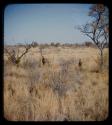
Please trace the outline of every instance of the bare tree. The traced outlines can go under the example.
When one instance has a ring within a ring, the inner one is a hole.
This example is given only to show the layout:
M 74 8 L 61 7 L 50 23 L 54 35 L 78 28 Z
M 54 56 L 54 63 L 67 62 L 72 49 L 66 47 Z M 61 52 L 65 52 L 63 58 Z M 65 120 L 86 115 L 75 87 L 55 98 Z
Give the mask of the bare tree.
M 28 53 L 28 52 L 31 47 L 31 45 L 27 45 L 27 44 L 24 46 L 25 50 L 20 56 L 19 53 L 19 47 L 17 51 L 17 53 L 13 48 L 11 52 L 8 48 L 4 48 L 5 52 L 7 53 L 8 59 L 10 62 L 18 66 L 19 66 L 19 64 L 23 56 L 27 53 Z
M 86 25 L 78 27 L 78 29 L 92 40 L 99 50 L 100 54 L 100 65 L 102 70 L 103 62 L 103 50 L 105 47 L 105 45 L 107 45 L 109 41 L 109 26 L 108 21 L 109 23 L 108 16 L 108 8 L 102 4 L 94 4 L 96 5 L 92 5 L 89 12 L 89 17 L 90 15 L 93 19 L 93 21 L 90 21 L 92 22 L 86 24 Z
M 40 51 L 41 59 L 41 63 L 42 65 L 49 64 L 49 63 L 48 59 L 43 56 L 43 51 L 44 47 L 40 47 Z
M 80 58 L 79 61 L 78 65 L 81 71 L 82 65 L 82 60 Z

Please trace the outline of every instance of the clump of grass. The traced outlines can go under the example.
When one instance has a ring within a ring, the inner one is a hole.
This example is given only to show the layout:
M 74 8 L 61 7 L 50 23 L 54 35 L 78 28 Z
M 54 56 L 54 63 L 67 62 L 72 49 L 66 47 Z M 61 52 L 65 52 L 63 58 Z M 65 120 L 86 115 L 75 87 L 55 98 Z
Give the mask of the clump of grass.
M 95 59 L 94 57 L 93 59 L 97 66 L 95 67 L 90 71 L 98 73 L 100 72 L 100 56 L 98 54 Z
M 26 69 L 30 68 L 35 69 L 37 67 L 39 67 L 39 61 L 35 60 L 34 58 L 30 58 L 29 60 L 29 58 L 25 58 L 21 65 L 22 65 L 22 67 Z
M 61 76 L 61 73 L 57 74 L 59 73 L 53 73 L 52 76 L 52 82 L 51 86 L 54 92 L 57 92 L 59 96 L 61 96 L 65 95 L 65 94 L 68 89 L 68 87 L 64 82 Z
M 109 52 L 105 50 L 104 53 L 103 61 L 104 63 L 104 68 L 107 69 L 109 68 Z

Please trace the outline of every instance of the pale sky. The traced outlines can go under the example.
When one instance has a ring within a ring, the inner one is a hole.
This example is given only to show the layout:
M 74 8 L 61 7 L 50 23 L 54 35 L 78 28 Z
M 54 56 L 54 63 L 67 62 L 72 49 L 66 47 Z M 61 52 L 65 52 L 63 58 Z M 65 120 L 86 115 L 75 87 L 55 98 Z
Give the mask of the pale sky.
M 77 25 L 82 25 L 86 23 L 91 20 L 91 17 L 88 16 L 89 9 L 91 5 L 92 4 L 10 4 L 5 8 L 4 15 L 4 43 L 7 44 L 11 44 L 26 43 L 24 42 L 30 43 L 33 41 L 35 41 L 39 43 L 49 43 L 53 42 L 68 43 L 81 43 L 86 41 L 90 41 L 90 39 L 82 34 L 75 28 Z

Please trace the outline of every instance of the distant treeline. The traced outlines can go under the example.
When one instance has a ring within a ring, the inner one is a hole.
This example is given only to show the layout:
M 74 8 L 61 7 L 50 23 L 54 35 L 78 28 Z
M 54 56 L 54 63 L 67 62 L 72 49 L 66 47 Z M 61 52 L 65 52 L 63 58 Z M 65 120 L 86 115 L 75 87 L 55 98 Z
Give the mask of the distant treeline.
M 63 43 L 63 44 L 58 42 L 56 43 L 52 42 L 48 44 L 49 43 L 41 44 L 40 44 L 36 42 L 32 42 L 32 46 L 35 47 L 39 46 L 48 47 L 52 46 L 55 47 L 85 47 L 83 46 L 90 47 L 96 47 L 96 45 L 92 42 L 87 41 L 83 43 L 78 44 L 80 43 Z M 105 48 L 108 48 L 110 46 L 107 44 L 105 44 Z
M 44 48 L 53 46 L 51 47 L 76 47 L 74 48 L 79 47 L 96 47 L 96 45 L 92 42 L 87 41 L 83 43 L 62 43 L 56 42 L 58 43 L 53 42 L 49 43 L 45 43 L 31 42 L 33 43 L 27 45 L 30 45 L 35 48 L 36 47 L 43 47 Z M 23 44 L 19 44 L 14 46 L 18 46 L 22 47 L 25 45 Z M 109 46 L 109 44 L 105 44 L 105 48 L 108 48 Z M 8 46 L 9 46 L 9 45 L 8 44 Z

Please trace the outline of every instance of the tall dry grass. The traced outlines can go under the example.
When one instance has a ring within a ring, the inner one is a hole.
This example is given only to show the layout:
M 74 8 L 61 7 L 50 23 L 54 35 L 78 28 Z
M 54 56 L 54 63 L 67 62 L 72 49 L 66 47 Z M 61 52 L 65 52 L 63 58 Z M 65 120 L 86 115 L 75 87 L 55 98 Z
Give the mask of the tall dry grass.
M 76 48 L 75 50 L 70 48 L 56 48 L 61 50 L 59 51 L 53 48 L 44 49 L 44 56 L 49 59 L 51 65 L 40 66 L 40 55 L 37 48 L 32 48 L 32 50 L 25 56 L 21 62 L 19 68 L 9 63 L 5 55 L 4 56 L 4 64 L 5 62 L 4 69 L 4 116 L 7 120 L 16 121 L 66 121 L 64 120 L 71 121 L 98 121 L 105 120 L 108 116 L 108 51 L 106 48 L 104 51 L 104 58 L 105 66 L 102 72 L 97 72 L 99 66 L 97 62 L 98 61 L 97 54 L 97 49 L 93 48 L 83 48 L 85 49 Z M 82 66 L 81 71 L 78 65 L 78 61 L 80 57 L 82 60 Z M 96 59 L 97 61 L 93 60 Z M 94 59 L 92 57 L 93 55 Z

